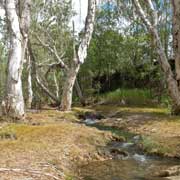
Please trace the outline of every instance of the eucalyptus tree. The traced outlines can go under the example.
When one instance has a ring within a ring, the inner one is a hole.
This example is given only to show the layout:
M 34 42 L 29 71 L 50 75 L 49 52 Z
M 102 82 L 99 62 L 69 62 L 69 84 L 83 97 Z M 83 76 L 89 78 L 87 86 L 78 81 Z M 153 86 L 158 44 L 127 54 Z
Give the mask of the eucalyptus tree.
M 178 83 L 179 88 L 180 90 L 180 0 L 172 0 L 173 12 L 173 43 L 174 51 L 176 72 L 176 79 Z
M 149 31 L 152 35 L 156 44 L 157 50 L 157 52 L 159 56 L 159 60 L 160 64 L 165 76 L 166 81 L 168 88 L 169 94 L 172 100 L 173 105 L 172 108 L 172 113 L 176 114 L 180 114 L 180 91 L 178 85 L 178 79 L 176 79 L 169 63 L 168 58 L 164 50 L 160 37 L 158 30 L 158 13 L 154 5 L 154 2 L 150 1 L 152 0 L 147 0 L 145 4 L 147 4 L 150 11 L 148 16 L 146 12 L 139 0 L 134 0 L 134 3 L 136 7 L 137 11 L 143 22 L 146 26 Z M 180 7 L 179 6 L 178 2 L 175 7 L 176 8 Z M 149 17 L 152 16 L 154 18 L 153 19 Z M 176 15 L 176 10 L 175 13 Z
M 31 0 L 23 0 L 16 2 L 18 1 L 12 0 L 5 0 L 4 3 L 4 7 L 6 12 L 6 16 L 7 20 L 10 39 L 9 51 L 8 64 L 7 76 L 6 89 L 6 94 L 4 99 L 2 103 L 2 107 L 3 113 L 9 116 L 17 118 L 21 118 L 25 115 L 24 100 L 22 90 L 22 82 L 21 77 L 22 75 L 23 63 L 25 55 L 25 51 L 27 46 L 28 34 L 30 23 L 30 10 Z M 18 2 L 18 7 L 17 5 Z
M 77 75 L 80 69 L 81 64 L 83 64 L 87 56 L 87 52 L 92 36 L 92 35 L 94 28 L 95 17 L 96 9 L 96 0 L 88 0 L 88 10 L 86 18 L 85 26 L 84 31 L 82 37 L 78 46 L 77 52 L 75 52 L 75 54 L 71 64 L 67 72 L 67 74 L 63 89 L 63 91 L 61 103 L 61 110 L 66 111 L 71 110 L 72 101 L 72 97 L 73 89 Z
M 90 43 L 94 27 L 94 23 L 96 10 L 96 0 L 88 0 L 88 11 L 85 24 L 84 29 L 78 38 L 75 37 L 75 31 L 72 32 L 68 29 L 69 25 L 69 20 L 70 14 L 66 14 L 69 8 L 67 3 L 67 7 L 64 13 L 56 10 L 60 7 L 63 12 L 64 8 L 62 3 L 58 8 L 58 5 L 60 5 L 60 1 L 55 1 L 55 4 L 50 4 L 50 8 L 49 11 L 46 7 L 46 10 L 41 17 L 39 24 L 41 25 L 40 29 L 41 34 L 39 35 L 35 32 L 34 32 L 37 42 L 38 40 L 39 45 L 48 50 L 49 63 L 45 62 L 39 63 L 37 66 L 38 69 L 44 67 L 47 69 L 45 74 L 48 75 L 50 71 L 56 70 L 63 72 L 63 79 L 64 83 L 60 85 L 62 85 L 62 93 L 61 97 L 57 97 L 59 89 L 58 90 L 57 80 L 54 81 L 57 89 L 56 93 L 52 92 L 48 86 L 47 86 L 39 75 L 38 70 L 37 69 L 37 74 L 36 79 L 38 83 L 47 95 L 54 101 L 58 104 L 60 104 L 60 110 L 67 111 L 71 109 L 72 101 L 72 97 L 74 85 L 77 85 L 78 95 L 82 98 L 82 94 L 79 90 L 78 83 L 75 84 L 76 80 L 81 64 L 83 64 L 85 59 L 86 59 L 88 47 Z M 46 23 L 45 24 L 46 28 L 43 28 L 42 24 Z M 55 10 L 53 14 L 49 13 Z M 46 35 L 43 38 L 42 34 Z M 53 78 L 55 77 L 53 74 Z M 68 3 L 68 1 L 65 2 Z
M 29 53 L 32 63 L 32 71 L 36 73 L 32 73 L 34 82 L 33 81 L 33 86 L 38 85 L 44 94 L 45 93 L 48 96 L 52 102 L 58 105 L 60 104 L 60 100 L 62 88 L 63 84 L 62 83 L 64 77 L 65 71 L 65 64 L 69 65 L 69 62 L 72 57 L 72 39 L 71 30 L 69 26 L 69 23 L 72 17 L 73 13 L 70 0 L 44 1 L 40 0 L 35 2 L 32 11 L 32 32 L 30 38 L 28 49 L 29 49 Z M 35 86 L 34 97 L 35 98 L 38 92 L 38 88 Z

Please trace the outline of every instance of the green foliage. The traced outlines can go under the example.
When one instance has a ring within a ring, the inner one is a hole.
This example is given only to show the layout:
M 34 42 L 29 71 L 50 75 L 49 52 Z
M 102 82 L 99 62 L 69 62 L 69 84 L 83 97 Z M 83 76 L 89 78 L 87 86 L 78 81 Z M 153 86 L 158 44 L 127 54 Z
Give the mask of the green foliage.
M 67 175 L 65 178 L 65 180 L 74 180 L 74 177 L 71 175 Z
M 140 19 L 135 17 L 135 9 L 131 0 L 118 0 L 106 3 L 98 7 L 96 17 L 95 27 L 92 40 L 88 51 L 88 55 L 85 64 L 83 64 L 78 77 L 79 82 L 84 95 L 88 97 L 107 92 L 120 88 L 126 89 L 131 88 L 138 88 L 155 89 L 156 87 L 164 89 L 163 76 L 158 64 L 158 59 L 154 43 L 151 36 L 144 27 Z M 58 54 L 66 64 L 70 65 L 73 55 L 73 34 L 72 30 L 69 26 L 72 17 L 75 13 L 73 9 L 71 0 L 52 1 L 34 0 L 31 11 L 31 23 L 30 38 L 34 55 L 37 65 L 37 70 L 40 77 L 48 88 L 55 94 L 56 87 L 54 81 L 54 73 L 58 82 L 59 94 L 61 95 L 65 74 L 63 70 L 55 69 L 47 74 L 48 68 L 47 64 L 51 64 L 57 61 L 56 56 L 37 40 L 38 36 L 44 43 L 52 48 L 56 47 Z M 159 19 L 159 32 L 161 40 L 167 55 L 170 56 L 172 43 L 171 33 L 172 25 L 171 26 L 172 13 L 170 10 L 170 0 L 165 2 L 153 1 L 157 4 Z M 0 45 L 0 101 L 4 94 L 6 75 L 7 54 L 9 43 L 8 41 L 9 37 L 4 19 L 0 19 L 0 34 L 2 34 Z M 34 96 L 37 101 L 42 101 L 46 103 L 51 103 L 50 99 L 33 83 Z M 24 98 L 27 99 L 27 69 L 24 67 L 23 76 L 23 80 Z M 127 103 L 132 104 L 139 98 L 142 105 L 145 100 L 142 97 L 132 100 L 131 93 L 130 97 L 126 99 Z M 123 99 L 112 96 L 118 96 L 118 92 L 110 93 L 111 99 L 120 101 Z M 162 98 L 162 102 L 169 107 L 171 103 L 166 98 Z M 77 45 L 79 39 L 75 36 Z M 75 95 L 72 100 L 78 99 Z M 38 68 L 38 64 L 44 65 Z M 149 13 L 148 8 L 144 9 Z M 146 5 L 141 1 L 142 5 Z M 163 83 L 159 83 L 161 79 Z
M 124 130 L 117 127 L 106 126 L 101 124 L 97 124 L 99 125 L 90 125 L 93 126 L 99 129 L 100 130 L 106 131 L 110 131 L 113 135 L 113 136 L 118 138 L 120 142 L 121 141 L 129 141 L 136 135 L 132 133 Z
M 151 103 L 152 99 L 152 94 L 150 90 L 144 89 L 117 89 L 116 91 L 110 92 L 105 94 L 101 96 L 104 102 L 109 103 L 115 104 L 113 103 L 118 103 L 126 105 L 146 105 L 150 103 Z
M 85 92 L 86 95 L 91 95 L 95 92 L 104 92 L 111 91 L 118 88 L 140 88 L 143 86 L 144 88 L 155 87 L 159 84 L 160 75 L 159 66 L 154 64 L 154 60 L 156 60 L 156 54 L 153 47 L 153 43 L 150 36 L 142 27 L 142 25 L 135 21 L 129 26 L 119 29 L 122 20 L 120 17 L 124 18 L 128 18 L 129 14 L 118 14 L 118 11 L 109 11 L 105 9 L 97 12 L 96 24 L 93 36 L 90 47 L 89 46 L 87 61 L 82 67 L 79 78 L 83 89 L 95 89 L 95 91 L 90 94 Z M 116 75 L 117 74 L 116 79 L 114 78 L 111 84 L 112 76 Z M 96 80 L 94 83 L 94 78 Z M 107 88 L 107 83 L 109 85 Z M 121 76 L 121 79 L 118 77 Z

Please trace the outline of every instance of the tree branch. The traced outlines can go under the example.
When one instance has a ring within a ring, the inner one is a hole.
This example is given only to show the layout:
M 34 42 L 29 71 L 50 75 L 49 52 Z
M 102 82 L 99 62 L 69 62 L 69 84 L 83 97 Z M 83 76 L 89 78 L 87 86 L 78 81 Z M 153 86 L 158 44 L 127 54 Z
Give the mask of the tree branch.
M 38 84 L 45 93 L 53 100 L 58 104 L 60 104 L 60 101 L 59 100 L 54 94 L 49 91 L 49 90 L 43 83 L 39 77 L 37 73 L 35 77 Z
M 150 30 L 151 32 L 153 28 L 151 23 L 147 17 L 147 16 L 139 2 L 139 0 L 134 0 L 134 3 L 136 7 L 136 11 L 137 10 L 139 15 L 144 23 Z
M 61 56 L 59 56 L 56 48 L 54 44 L 53 48 L 49 45 L 44 42 L 36 35 L 35 35 L 37 39 L 42 46 L 46 48 L 52 53 L 53 53 L 56 59 L 59 63 L 59 66 L 60 64 L 61 68 L 68 69 L 67 65 L 63 62 L 62 58 L 64 55 L 64 54 Z
M 87 50 L 90 43 L 90 42 L 94 28 L 94 24 L 96 8 L 96 0 L 88 0 L 88 13 L 86 18 L 85 29 L 84 36 L 82 37 L 81 42 L 78 49 L 78 60 L 80 64 L 83 64 L 85 59 L 87 56 Z
M 60 102 L 58 98 L 52 93 L 51 92 L 42 81 L 39 76 L 36 70 L 35 58 L 31 47 L 30 41 L 28 41 L 28 48 L 30 56 L 32 61 L 33 75 L 33 76 L 37 83 L 46 94 L 53 100 L 58 104 L 60 104 Z
M 153 25 L 156 27 L 158 23 L 158 15 L 156 10 L 155 9 L 153 4 L 151 0 L 147 0 L 147 1 L 152 12 L 153 18 L 154 20 Z

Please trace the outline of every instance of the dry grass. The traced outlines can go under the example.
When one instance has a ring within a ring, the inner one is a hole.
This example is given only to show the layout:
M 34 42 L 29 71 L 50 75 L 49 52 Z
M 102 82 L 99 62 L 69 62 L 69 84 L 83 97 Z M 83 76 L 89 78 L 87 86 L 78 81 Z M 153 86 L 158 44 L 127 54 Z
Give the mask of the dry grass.
M 65 173 L 65 175 L 71 173 L 75 168 L 74 164 L 84 163 L 90 161 L 97 150 L 98 146 L 104 146 L 111 137 L 111 134 L 100 131 L 95 128 L 90 128 L 80 124 L 74 122 L 78 121 L 77 117 L 74 115 L 78 112 L 75 111 L 67 113 L 63 113 L 55 110 L 46 110 L 36 113 L 29 113 L 27 117 L 28 122 L 15 124 L 16 123 L 1 123 L 1 132 L 5 134 L 13 132 L 17 139 L 1 139 L 0 142 L 0 160 L 1 168 L 5 167 L 12 168 L 41 169 L 44 172 L 48 172 L 58 176 L 57 168 L 61 172 Z M 0 172 L 0 180 L 3 180 L 7 179 L 11 180 L 16 179 L 20 180 L 26 177 L 32 177 L 36 179 L 50 180 L 50 178 L 45 177 L 37 177 L 32 174 L 30 175 L 25 174 L 20 175 L 12 172 L 10 173 L 4 173 Z M 57 169 L 55 170 L 46 164 L 50 164 Z M 63 179 L 62 175 L 59 179 Z

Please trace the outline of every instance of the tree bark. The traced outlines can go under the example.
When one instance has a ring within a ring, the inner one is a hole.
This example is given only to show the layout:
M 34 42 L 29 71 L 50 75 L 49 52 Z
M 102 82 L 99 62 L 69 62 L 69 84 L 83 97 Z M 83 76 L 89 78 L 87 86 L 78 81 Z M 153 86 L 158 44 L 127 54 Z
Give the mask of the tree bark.
M 175 114 L 180 114 L 180 92 L 178 86 L 178 84 L 171 69 L 171 67 L 169 63 L 162 45 L 159 34 L 158 35 L 157 24 L 158 23 L 157 20 L 156 13 L 153 7 L 151 0 L 147 0 L 150 8 L 151 8 L 153 16 L 154 16 L 154 24 L 151 24 L 151 23 L 147 17 L 138 0 L 134 0 L 135 5 L 138 13 L 144 23 L 150 32 L 153 36 L 157 47 L 157 52 L 159 56 L 159 59 L 161 67 L 165 75 L 166 81 L 168 88 L 169 94 L 172 100 L 173 105 L 172 108 L 172 113 Z
M 79 63 L 77 66 L 72 68 L 68 70 L 64 85 L 63 90 L 61 102 L 61 106 L 60 107 L 62 111 L 70 111 L 71 109 L 72 103 L 72 99 L 73 89 L 77 75 L 79 71 L 80 65 Z
M 82 37 L 80 45 L 79 45 L 77 53 L 75 53 L 71 67 L 67 70 L 67 74 L 66 79 L 64 85 L 63 92 L 62 96 L 60 109 L 63 111 L 67 111 L 71 110 L 72 102 L 73 89 L 77 75 L 79 71 L 81 63 L 82 65 L 87 56 L 87 50 L 91 40 L 93 31 L 94 29 L 95 14 L 96 10 L 96 0 L 88 0 L 88 11 L 85 24 L 85 29 L 83 37 Z
M 5 5 L 6 15 L 9 23 L 10 35 L 10 46 L 8 64 L 7 86 L 5 99 L 4 100 L 2 104 L 3 113 L 9 116 L 17 118 L 21 118 L 25 115 L 24 104 L 24 100 L 22 90 L 22 82 L 21 78 L 23 66 L 24 56 L 25 58 L 25 52 L 27 44 L 28 34 L 30 23 L 30 8 L 31 0 L 28 0 L 20 1 L 20 5 L 23 1 L 22 8 L 22 12 L 19 12 L 19 13 L 21 17 L 18 17 L 18 15 L 16 7 L 16 1 L 14 0 L 5 0 Z
M 176 79 L 178 82 L 179 88 L 180 90 L 180 0 L 172 0 L 173 12 L 173 46 L 175 59 L 176 75 Z
M 29 108 L 29 110 L 32 106 L 33 95 L 32 84 L 32 75 L 31 77 L 32 73 L 32 66 L 31 59 L 29 53 L 28 54 L 28 68 L 27 66 L 28 74 L 28 80 L 27 78 L 28 82 L 28 95 L 27 104 L 27 108 Z
M 80 86 L 78 81 L 76 77 L 75 86 L 75 88 L 80 101 L 83 106 L 87 105 L 86 104 L 86 101 L 83 95 L 83 93 Z
M 59 98 L 59 85 L 57 81 L 56 73 L 54 71 L 53 74 L 55 86 L 56 91 L 55 89 L 56 92 L 56 97 Z
M 4 114 L 15 118 L 21 118 L 23 117 L 25 113 L 24 108 L 24 100 L 22 90 L 22 82 L 21 77 L 23 65 L 22 60 L 22 55 L 23 53 L 21 41 L 22 41 L 22 38 L 20 30 L 20 24 L 18 16 L 16 11 L 15 0 L 6 0 L 5 5 L 6 13 L 9 25 L 10 33 L 10 45 L 8 61 L 8 69 L 7 80 L 6 95 L 4 100 L 2 104 L 2 109 Z
M 31 0 L 20 0 L 20 2 L 19 2 L 22 9 L 22 12 L 20 12 L 21 16 L 20 17 L 20 26 L 22 37 L 22 52 L 23 50 L 22 57 L 22 61 L 24 61 L 25 53 L 27 48 L 28 34 L 30 26 L 30 10 Z

